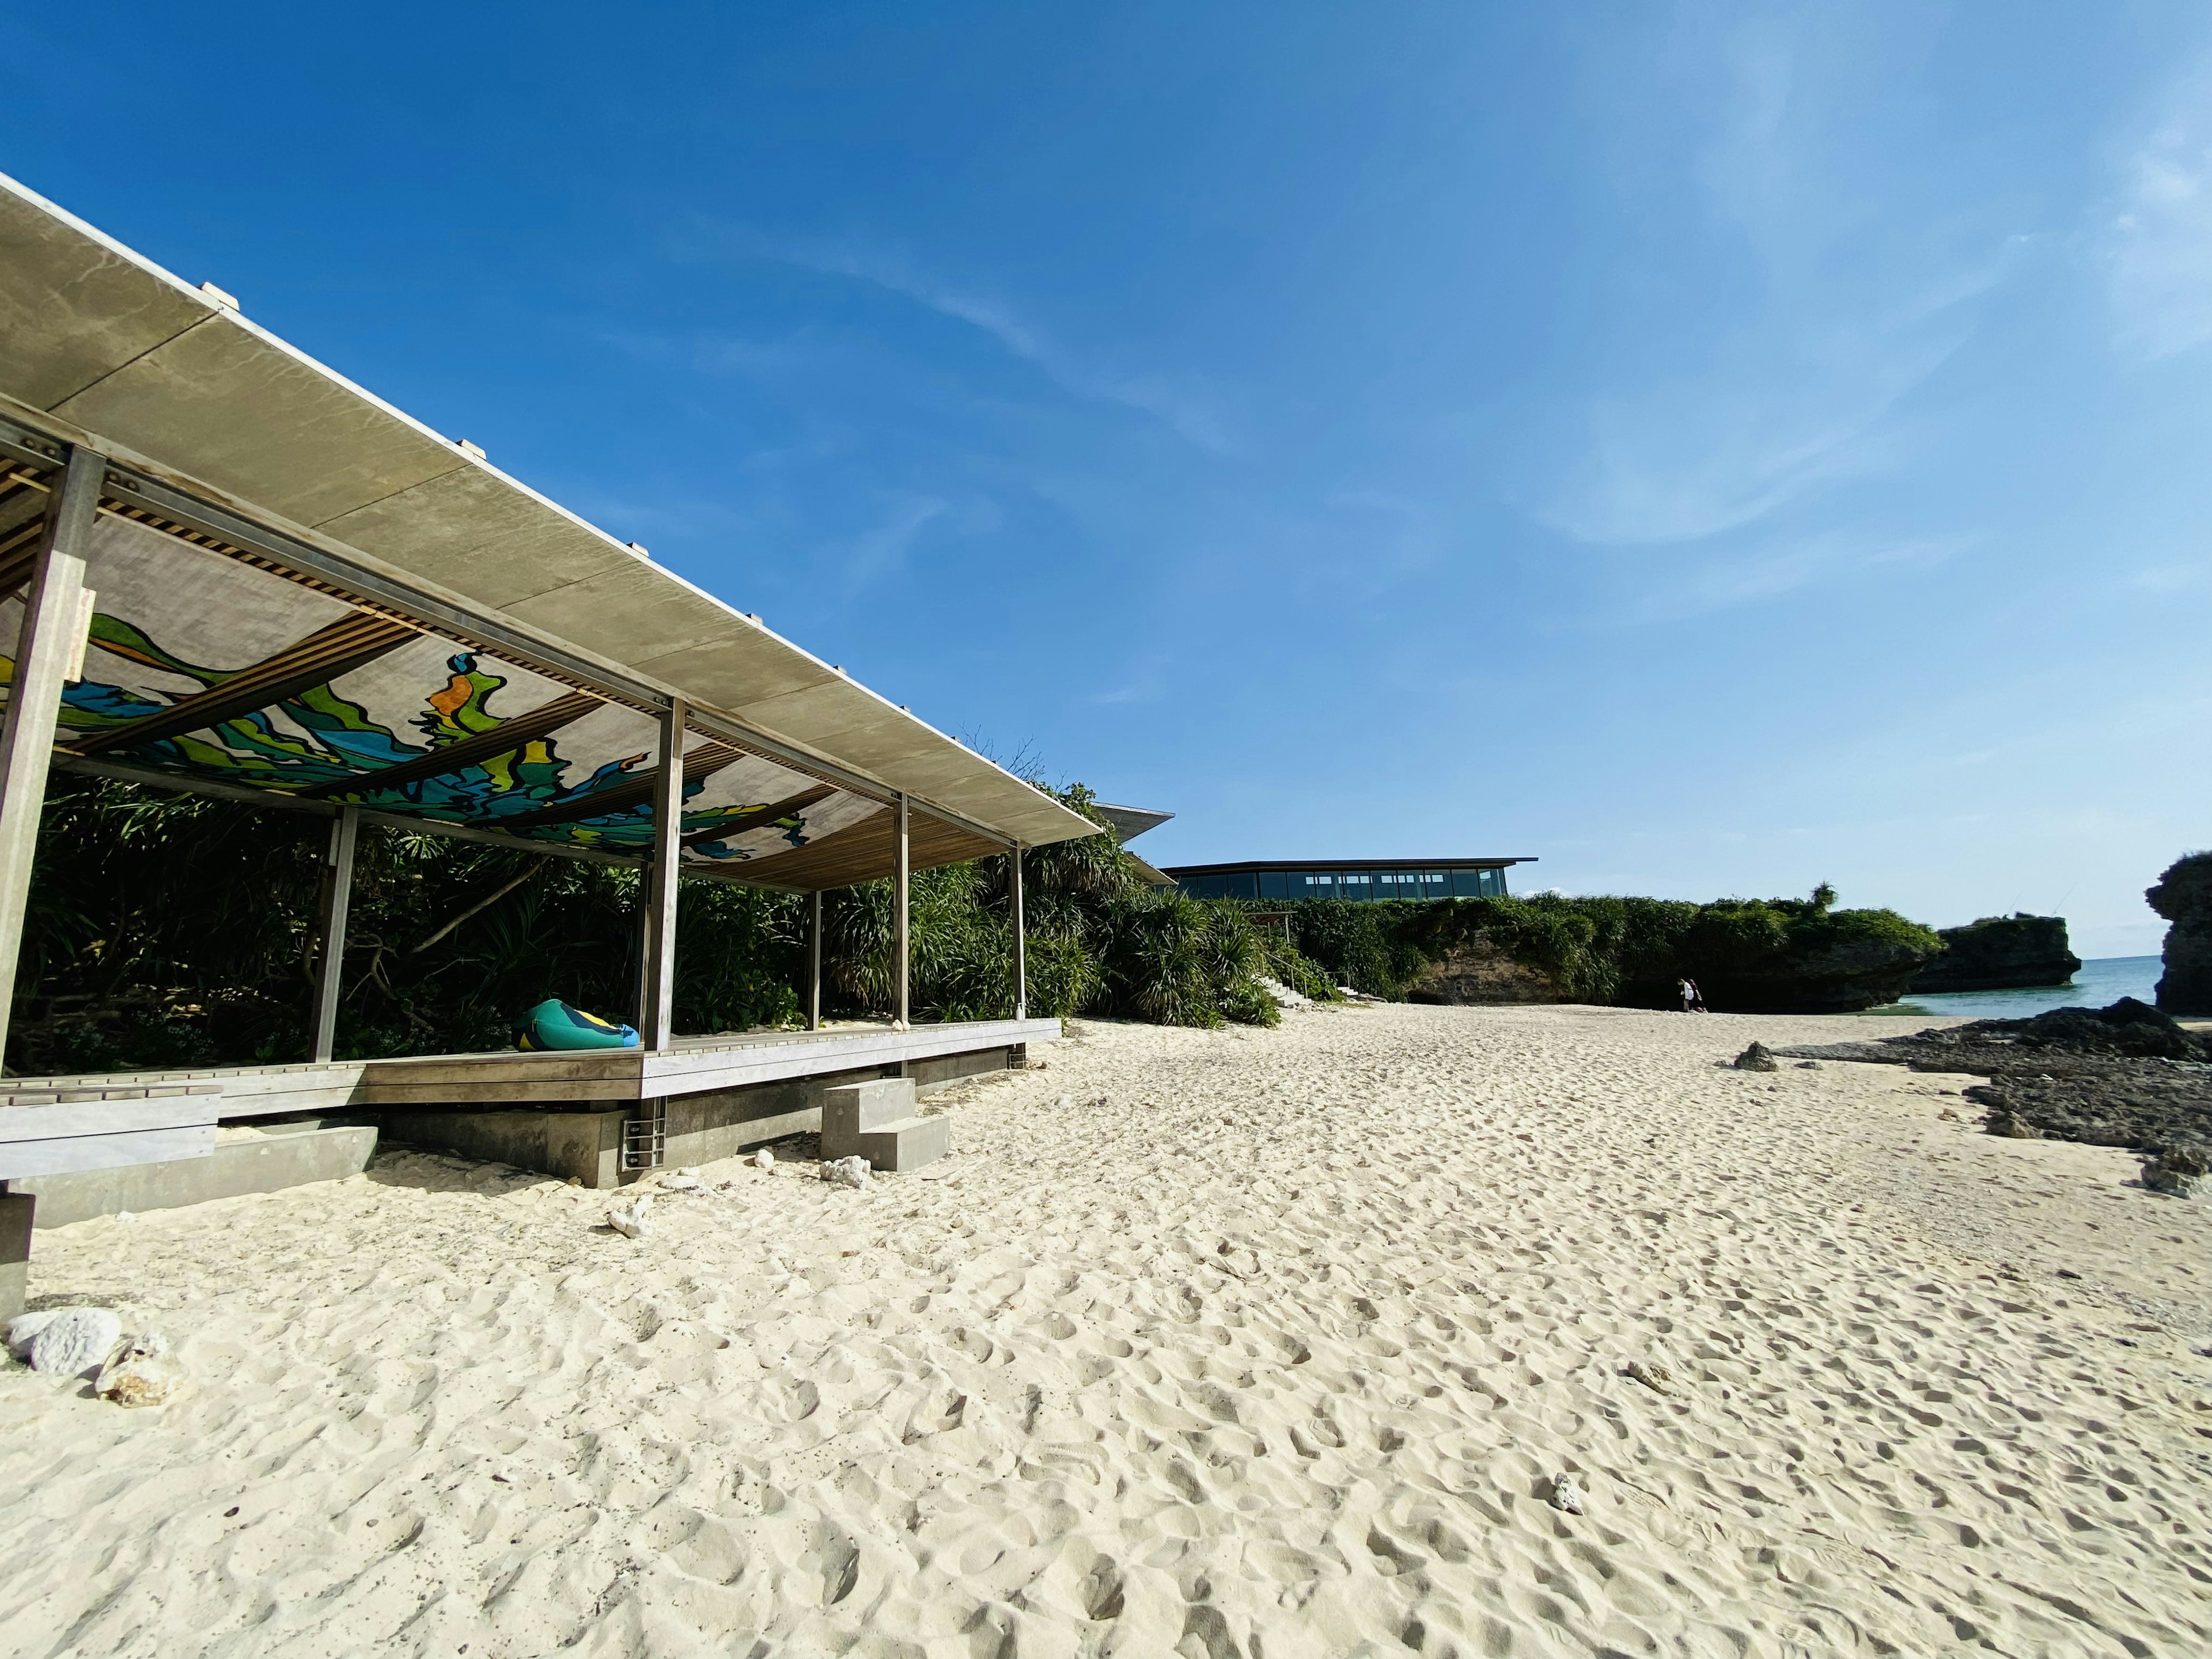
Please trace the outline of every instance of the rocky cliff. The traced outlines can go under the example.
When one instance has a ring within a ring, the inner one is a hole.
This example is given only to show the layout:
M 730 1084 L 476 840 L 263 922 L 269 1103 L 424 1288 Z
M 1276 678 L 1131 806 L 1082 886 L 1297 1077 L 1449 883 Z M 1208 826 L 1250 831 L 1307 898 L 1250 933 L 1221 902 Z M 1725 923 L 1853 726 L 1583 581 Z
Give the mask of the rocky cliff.
M 2156 993 L 2157 1006 L 2170 1015 L 2212 1015 L 2212 853 L 2197 853 L 2180 858 L 2145 895 L 2151 908 L 2171 923 L 2163 947 L 2164 972 Z
M 1454 1005 L 1559 1003 L 1573 1000 L 1557 975 L 1540 965 L 1519 960 L 1486 935 L 1478 934 L 1455 943 L 1443 957 L 1425 963 L 1404 992 L 1407 1002 Z
M 1909 988 L 1913 992 L 1959 992 L 2066 984 L 2082 963 L 2069 950 L 2065 919 L 2021 914 L 2008 917 L 1986 917 L 1964 927 L 1938 930 L 1945 951 L 1923 968 Z

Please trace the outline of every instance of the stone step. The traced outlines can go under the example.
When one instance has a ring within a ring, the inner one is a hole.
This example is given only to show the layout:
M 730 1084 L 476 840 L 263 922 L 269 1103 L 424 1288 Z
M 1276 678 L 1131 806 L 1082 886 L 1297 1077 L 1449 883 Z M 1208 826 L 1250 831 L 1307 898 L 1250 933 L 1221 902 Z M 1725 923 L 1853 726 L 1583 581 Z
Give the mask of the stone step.
M 915 1087 L 911 1079 L 890 1078 L 836 1086 L 823 1091 L 822 1130 L 825 1149 L 833 1140 L 842 1145 L 857 1134 L 915 1115 Z M 835 1155 L 849 1156 L 849 1148 Z
M 908 1118 L 860 1133 L 850 1151 L 867 1159 L 872 1170 L 880 1173 L 907 1173 L 934 1162 L 950 1152 L 950 1119 L 944 1116 Z

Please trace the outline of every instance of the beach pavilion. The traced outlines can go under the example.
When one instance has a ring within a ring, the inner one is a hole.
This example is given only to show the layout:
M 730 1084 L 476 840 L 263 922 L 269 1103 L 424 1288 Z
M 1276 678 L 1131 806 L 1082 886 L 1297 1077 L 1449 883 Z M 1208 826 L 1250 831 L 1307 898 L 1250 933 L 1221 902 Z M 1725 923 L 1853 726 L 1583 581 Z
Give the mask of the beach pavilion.
M 908 1018 L 907 878 L 911 871 L 1096 833 L 1096 825 L 626 544 L 500 471 L 475 444 L 444 437 L 260 329 L 228 294 L 175 277 L 21 186 L 0 176 L 0 632 L 13 656 L 0 760 L 0 1023 L 7 1018 L 50 767 L 210 794 L 327 820 L 330 830 L 312 1052 L 295 1063 L 156 1074 L 6 1079 L 0 1093 L 0 1273 L 20 1279 L 40 1177 L 210 1158 L 219 1124 L 353 1113 L 418 1139 L 607 1185 L 666 1161 L 694 1161 L 813 1125 L 829 1084 L 898 1075 L 927 1082 L 1017 1062 L 1058 1023 L 1027 1018 L 1018 942 L 1011 1020 L 916 1026 Z M 641 869 L 640 1048 L 345 1061 L 333 1057 L 352 852 L 362 826 L 384 825 Z M 744 882 L 813 896 L 806 1031 L 684 1037 L 671 1023 L 678 877 Z M 896 884 L 895 1017 L 886 1024 L 820 1028 L 821 893 L 887 877 Z

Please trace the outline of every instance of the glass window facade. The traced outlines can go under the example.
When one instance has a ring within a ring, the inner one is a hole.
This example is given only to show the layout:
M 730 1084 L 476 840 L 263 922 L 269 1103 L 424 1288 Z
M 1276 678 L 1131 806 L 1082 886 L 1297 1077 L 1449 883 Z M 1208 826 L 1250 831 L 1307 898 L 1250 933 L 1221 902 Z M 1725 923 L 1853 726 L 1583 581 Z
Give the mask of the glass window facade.
M 1389 899 L 1414 900 L 1507 896 L 1504 868 L 1456 866 L 1423 870 L 1349 866 L 1337 871 L 1267 870 L 1181 877 L 1176 883 L 1180 890 L 1195 898 L 1285 901 L 1332 898 L 1358 902 Z

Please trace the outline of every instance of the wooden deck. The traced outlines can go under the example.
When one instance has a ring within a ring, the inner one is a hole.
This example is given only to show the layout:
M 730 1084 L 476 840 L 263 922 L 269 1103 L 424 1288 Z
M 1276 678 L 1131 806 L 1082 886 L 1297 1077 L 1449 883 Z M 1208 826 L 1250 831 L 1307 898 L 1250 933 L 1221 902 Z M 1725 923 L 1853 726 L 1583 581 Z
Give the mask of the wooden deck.
M 595 1102 L 605 1105 L 669 1098 L 1053 1040 L 1061 1034 L 1057 1018 L 926 1024 L 901 1033 L 884 1024 L 859 1024 L 816 1031 L 769 1031 L 678 1039 L 671 1048 L 531 1053 L 510 1050 L 471 1054 L 117 1074 L 0 1079 L 0 1179 L 204 1156 L 211 1149 L 216 1122 L 289 1114 L 441 1107 L 521 1107 Z

